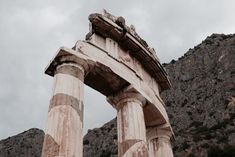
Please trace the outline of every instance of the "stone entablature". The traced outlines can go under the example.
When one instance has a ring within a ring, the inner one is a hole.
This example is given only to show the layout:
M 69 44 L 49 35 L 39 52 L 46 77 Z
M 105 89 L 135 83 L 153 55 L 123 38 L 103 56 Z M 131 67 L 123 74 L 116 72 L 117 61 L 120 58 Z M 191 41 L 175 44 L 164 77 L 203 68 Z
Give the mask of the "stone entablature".
M 97 13 L 89 15 L 89 19 L 91 23 L 90 26 L 90 32 L 86 35 L 86 40 L 90 40 L 91 37 L 94 33 L 97 34 L 105 39 L 109 39 L 110 38 L 117 42 L 123 49 L 128 50 L 132 57 L 136 58 L 153 77 L 159 84 L 162 89 L 161 90 L 169 89 L 171 86 L 168 76 L 165 70 L 160 63 L 158 58 L 154 49 L 149 47 L 146 41 L 144 40 L 137 34 L 133 25 L 130 27 L 125 24 L 125 19 L 122 17 L 116 17 L 104 10 L 102 14 Z

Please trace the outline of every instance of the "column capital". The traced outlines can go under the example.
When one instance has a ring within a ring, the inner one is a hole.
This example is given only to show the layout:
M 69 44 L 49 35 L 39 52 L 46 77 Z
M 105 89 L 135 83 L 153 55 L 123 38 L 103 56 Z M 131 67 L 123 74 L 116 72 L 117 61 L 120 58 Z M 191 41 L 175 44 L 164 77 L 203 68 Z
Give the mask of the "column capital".
M 146 131 L 147 133 L 147 137 L 148 141 L 149 141 L 153 139 L 158 138 L 160 140 L 162 140 L 167 139 L 165 140 L 170 141 L 173 136 L 174 136 L 172 132 L 172 129 L 169 127 L 165 127 L 158 126 L 154 127 L 148 127 Z
M 63 74 L 67 74 L 75 77 L 81 79 L 79 80 L 84 80 L 85 71 L 84 67 L 76 63 L 63 63 L 59 65 L 58 65 L 55 70 L 55 75 L 60 73 Z
M 169 124 L 165 124 L 161 126 L 149 127 L 148 127 L 146 132 L 147 136 L 147 140 L 149 149 L 149 157 L 163 156 L 170 157 L 174 157 L 172 149 L 171 138 L 173 137 L 173 133 Z
M 51 61 L 47 67 L 46 66 L 45 73 L 51 76 L 53 76 L 58 73 L 57 71 L 58 67 L 61 67 L 61 65 L 71 65 L 74 67 L 78 67 L 78 66 L 83 67 L 82 68 L 84 72 L 85 77 L 95 65 L 95 61 L 94 61 L 87 56 L 80 52 L 75 51 L 71 49 L 63 47 L 61 47 L 58 51 L 55 56 Z M 78 65 L 77 66 L 73 66 L 76 65 Z
M 115 108 L 118 110 L 122 107 L 122 104 L 126 104 L 123 102 L 130 102 L 128 101 L 132 102 L 134 101 L 135 102 L 139 102 L 139 105 L 140 103 L 142 108 L 146 103 L 146 99 L 138 92 L 131 86 L 128 86 L 128 87 L 122 90 L 117 93 L 114 94 L 107 97 L 107 101 Z

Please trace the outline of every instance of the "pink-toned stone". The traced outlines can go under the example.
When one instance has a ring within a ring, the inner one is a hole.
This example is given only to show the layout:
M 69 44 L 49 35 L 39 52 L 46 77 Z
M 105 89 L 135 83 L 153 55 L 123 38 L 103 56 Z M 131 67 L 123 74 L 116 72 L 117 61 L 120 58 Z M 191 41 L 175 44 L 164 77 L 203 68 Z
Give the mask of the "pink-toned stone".
M 173 157 L 173 155 L 171 143 L 172 133 L 169 127 L 164 126 L 162 127 L 156 127 L 148 128 L 147 131 L 147 139 L 149 151 L 149 157 Z
M 144 104 L 145 105 L 146 101 L 140 94 L 136 92 L 131 89 L 127 89 L 115 95 L 111 96 L 108 97 L 108 101 L 117 109 L 117 120 L 118 126 L 117 124 L 118 132 L 118 156 L 121 157 L 130 157 L 137 156 L 146 157 L 148 156 L 146 138 L 146 129 L 144 120 L 143 109 Z
M 83 67 L 73 63 L 64 63 L 58 67 L 56 72 L 55 78 L 55 82 L 52 99 L 51 100 L 48 114 L 48 118 L 46 132 L 47 136 L 45 137 L 45 141 L 43 147 L 42 157 L 52 157 L 56 156 L 52 154 L 53 151 L 47 151 L 50 150 L 54 150 L 54 146 L 56 149 L 57 156 L 72 157 L 82 157 L 83 149 L 82 142 L 83 144 L 83 134 L 82 130 L 83 126 L 83 104 L 84 86 L 83 81 L 84 75 L 84 71 Z M 57 144 L 52 145 L 50 141 L 52 141 Z M 48 140 L 48 137 L 51 137 L 49 138 L 54 140 Z
M 78 100 L 78 99 L 72 96 L 66 94 L 60 93 L 55 95 L 54 95 L 51 100 L 50 102 L 49 111 L 50 113 L 50 110 L 54 107 L 56 107 L 60 105 L 67 105 L 71 106 L 74 110 L 76 110 L 79 116 L 81 121 L 83 122 L 83 109 L 84 105 L 82 100 Z
M 42 153 L 42 157 L 48 157 L 57 156 L 59 153 L 59 146 L 55 141 L 50 135 L 46 134 L 44 138 L 43 148 Z

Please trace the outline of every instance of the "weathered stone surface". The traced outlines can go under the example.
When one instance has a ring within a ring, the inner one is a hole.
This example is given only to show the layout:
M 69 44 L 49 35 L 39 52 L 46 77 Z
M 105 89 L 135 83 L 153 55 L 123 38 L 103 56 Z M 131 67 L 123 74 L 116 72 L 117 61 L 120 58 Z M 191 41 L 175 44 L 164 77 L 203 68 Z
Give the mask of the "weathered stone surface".
M 43 146 L 42 157 L 66 156 L 67 157 L 77 157 L 82 156 L 83 150 L 82 139 L 83 141 L 83 108 L 84 86 L 83 82 L 84 74 L 84 69 L 82 65 L 71 63 L 63 63 L 56 68 L 54 79 L 54 88 L 49 108 L 47 122 L 47 126 L 45 132 L 46 134 Z
M 175 156 L 173 154 L 171 140 L 172 136 L 171 131 L 169 128 L 163 127 L 164 128 L 158 127 L 150 127 L 152 128 L 147 128 L 147 136 L 149 157 L 171 157 Z
M 141 157 L 141 156 L 146 157 L 148 156 L 147 147 L 146 132 L 146 128 L 144 119 L 143 106 L 145 105 L 146 101 L 143 96 L 136 92 L 131 91 L 125 91 L 125 90 L 121 92 L 114 96 L 109 97 L 109 102 L 110 102 L 114 103 L 112 104 L 117 110 L 117 118 L 118 140 L 118 156 L 121 157 L 133 157 L 137 155 Z
M 104 40 L 108 38 L 113 40 L 118 43 L 118 47 L 127 50 L 132 57 L 137 59 L 138 61 L 144 68 L 158 83 L 161 88 L 161 90 L 169 89 L 171 85 L 170 84 L 167 74 L 162 66 L 159 61 L 154 50 L 154 49 L 149 47 L 146 41 L 139 37 L 133 26 L 129 27 L 130 26 L 125 25 L 125 19 L 122 17 L 117 17 L 112 15 L 106 11 L 105 10 L 103 14 L 96 13 L 92 14 L 89 16 L 90 26 L 90 31 L 86 37 L 87 41 L 92 41 L 92 36 L 97 35 L 101 36 L 99 37 Z
M 159 95 L 159 82 L 154 79 L 157 77 L 152 77 L 152 75 L 146 71 L 146 68 L 141 65 L 138 60 L 130 56 L 129 52 L 118 47 L 114 46 L 120 44 L 110 39 L 106 40 L 98 35 L 94 34 L 90 40 L 85 42 L 83 41 L 78 41 L 76 44 L 76 50 L 82 52 L 83 56 L 70 49 L 65 50 L 69 54 L 73 54 L 79 57 L 84 57 L 89 58 L 95 62 L 95 63 L 92 69 L 85 79 L 84 81 L 87 85 L 96 90 L 107 96 L 114 94 L 129 86 L 131 86 L 146 99 L 148 107 L 144 108 L 144 114 L 146 122 L 146 126 L 160 125 L 165 123 L 169 123 L 167 114 L 163 104 Z M 92 75 L 96 79 L 90 79 Z M 97 74 L 97 70 L 101 72 Z M 101 45 L 107 45 L 102 47 Z M 117 51 L 117 54 L 113 53 Z M 88 79 L 90 81 L 85 81 Z
M 72 96 L 60 93 L 55 95 L 51 98 L 50 102 L 49 111 L 50 113 L 50 110 L 54 107 L 61 105 L 68 105 L 72 107 L 72 108 L 76 110 L 79 116 L 81 121 L 83 121 L 83 110 L 84 106 L 83 101 L 80 101 L 76 98 Z
M 58 156 L 59 154 L 59 146 L 60 148 L 59 144 L 57 144 L 55 140 L 50 135 L 46 134 L 44 140 L 44 145 L 48 146 L 47 147 L 43 147 L 42 153 L 43 152 L 42 156 L 45 157 Z

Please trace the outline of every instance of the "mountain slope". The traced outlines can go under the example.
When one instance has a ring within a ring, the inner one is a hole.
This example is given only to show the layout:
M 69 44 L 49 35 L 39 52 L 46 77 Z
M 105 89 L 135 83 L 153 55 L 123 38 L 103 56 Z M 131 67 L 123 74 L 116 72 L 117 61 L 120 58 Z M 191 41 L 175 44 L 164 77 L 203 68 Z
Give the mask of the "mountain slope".
M 216 157 L 215 153 L 226 157 L 235 156 L 235 152 L 231 154 L 231 150 L 235 151 L 235 132 L 234 128 L 235 122 L 235 53 L 235 35 L 229 35 L 213 34 L 205 39 L 202 43 L 191 49 L 182 57 L 177 61 L 172 60 L 170 64 L 165 64 L 165 66 L 172 82 L 172 90 L 164 91 L 161 95 L 165 102 L 168 114 L 176 136 L 174 147 L 175 156 L 195 156 L 199 157 L 210 156 Z
M 117 131 L 116 118 L 105 124 L 100 128 L 97 128 L 92 130 L 88 130 L 88 132 L 84 137 L 83 143 L 84 145 L 84 157 L 117 157 L 117 150 L 118 152 L 117 145 Z
M 31 129 L 29 130 L 19 134 L 0 141 L 0 157 L 40 157 L 41 155 L 42 146 L 44 137 L 44 133 L 42 130 L 36 129 Z

